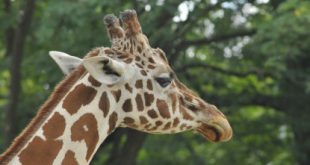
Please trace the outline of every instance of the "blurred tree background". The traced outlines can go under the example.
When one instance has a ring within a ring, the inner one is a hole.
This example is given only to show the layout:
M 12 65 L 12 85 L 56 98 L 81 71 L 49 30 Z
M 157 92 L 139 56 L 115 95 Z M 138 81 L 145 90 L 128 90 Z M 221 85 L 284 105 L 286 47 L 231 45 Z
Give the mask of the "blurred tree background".
M 96 154 L 92 164 L 127 165 L 137 164 L 158 165 L 193 165 L 200 164 L 217 165 L 230 164 L 241 165 L 245 164 L 258 165 L 310 165 L 310 159 L 310 10 L 310 2 L 305 0 L 170 0 L 135 0 L 128 2 L 117 0 L 112 1 L 94 0 L 3 0 L 0 5 L 0 128 L 0 151 L 3 151 L 32 118 L 56 85 L 64 76 L 47 54 L 49 50 L 59 50 L 81 57 L 94 47 L 110 45 L 102 21 L 103 15 L 110 13 L 117 14 L 121 11 L 132 8 L 137 11 L 144 33 L 148 36 L 153 47 L 161 47 L 166 53 L 172 66 L 181 80 L 201 95 L 205 100 L 218 106 L 228 117 L 234 130 L 234 138 L 227 143 L 214 144 L 206 141 L 200 136 L 191 132 L 172 135 L 149 135 L 127 129 L 118 129 L 107 139 Z

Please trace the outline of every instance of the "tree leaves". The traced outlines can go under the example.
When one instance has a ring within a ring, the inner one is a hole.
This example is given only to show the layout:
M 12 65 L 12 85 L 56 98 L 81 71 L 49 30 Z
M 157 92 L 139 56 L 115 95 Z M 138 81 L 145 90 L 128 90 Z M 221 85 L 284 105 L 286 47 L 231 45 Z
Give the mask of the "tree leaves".
M 199 93 L 202 98 L 217 105 L 228 117 L 235 131 L 233 140 L 227 143 L 213 144 L 207 142 L 201 137 L 190 132 L 176 135 L 150 135 L 136 159 L 137 164 L 270 164 L 280 165 L 309 162 L 309 142 L 308 137 L 310 128 L 307 117 L 309 116 L 310 72 L 309 64 L 310 26 L 310 11 L 309 2 L 296 0 L 286 1 L 270 0 L 270 2 L 248 1 L 188 1 L 193 4 L 193 11 L 188 12 L 188 17 L 184 21 L 174 22 L 173 18 L 179 13 L 178 6 L 184 1 L 161 1 L 161 5 L 154 1 L 134 1 L 130 2 L 90 0 L 68 1 L 56 0 L 52 1 L 37 1 L 37 7 L 24 50 L 25 57 L 22 64 L 23 77 L 22 82 L 23 91 L 21 95 L 20 105 L 17 109 L 19 120 L 14 122 L 20 130 L 29 122 L 40 106 L 63 76 L 47 55 L 48 50 L 60 50 L 82 57 L 91 49 L 98 46 L 110 46 L 102 22 L 102 15 L 110 13 L 117 13 L 125 9 L 134 8 L 138 11 L 139 18 L 144 31 L 150 38 L 150 42 L 153 47 L 160 47 L 164 49 L 173 67 L 182 81 Z M 20 3 L 12 0 L 12 12 L 9 16 L 1 10 L 0 39 L 0 109 L 3 109 L 8 100 L 8 87 L 9 83 L 8 64 L 8 58 L 3 55 L 6 50 L 5 29 L 11 25 L 16 26 Z M 128 148 L 127 133 L 118 133 L 107 140 L 103 147 L 96 156 L 93 164 L 111 164 L 121 157 L 127 151 L 121 151 L 122 148 Z M 258 8 L 257 12 L 250 14 L 244 13 L 244 6 Z M 4 111 L 0 111 L 0 118 L 4 119 Z M 236 25 L 237 18 L 242 20 L 241 24 Z M 234 52 L 230 57 L 226 52 Z M 113 157 L 111 153 L 121 154 Z M 0 142 L 2 145 L 3 139 L 1 135 Z M 0 123 L 2 129 L 5 123 Z M 145 11 L 147 4 L 149 11 Z M 5 148 L 0 144 L 1 150 Z

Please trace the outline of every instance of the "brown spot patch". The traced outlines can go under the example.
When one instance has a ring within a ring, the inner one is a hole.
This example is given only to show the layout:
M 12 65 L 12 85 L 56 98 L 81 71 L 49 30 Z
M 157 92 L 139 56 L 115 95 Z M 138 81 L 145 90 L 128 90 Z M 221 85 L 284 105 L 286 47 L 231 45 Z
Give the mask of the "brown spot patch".
M 178 118 L 175 118 L 173 122 L 173 127 L 176 127 L 180 122 Z
M 163 122 L 161 121 L 156 121 L 155 124 L 157 127 L 163 124 Z
M 55 139 L 62 135 L 64 131 L 65 127 L 65 120 L 63 116 L 62 116 L 57 112 L 55 112 L 55 113 L 48 121 L 43 127 L 44 133 L 43 133 L 47 140 L 48 139 Z
M 182 105 L 181 106 L 180 104 L 179 109 L 182 115 L 185 120 L 193 120 L 193 117 L 187 112 L 186 111 Z
M 145 128 L 145 129 L 149 129 L 150 126 L 151 128 L 152 124 L 150 123 L 146 125 Z
M 153 90 L 153 87 L 152 82 L 149 78 L 147 81 L 147 87 L 149 90 Z
M 64 158 L 61 164 L 64 165 L 78 165 L 78 163 L 75 157 L 75 153 L 73 151 L 69 150 L 66 152 L 66 153 Z
M 145 105 L 148 106 L 149 106 L 153 103 L 154 99 L 154 98 L 153 94 L 150 94 L 146 92 L 144 94 L 145 101 Z
M 118 56 L 119 59 L 122 59 L 129 58 L 129 54 L 125 53 L 117 52 L 121 55 Z
M 127 101 L 126 99 L 122 107 L 122 108 L 124 111 L 125 112 L 131 112 L 132 110 L 132 106 L 131 99 L 127 99 Z
M 190 94 L 186 92 L 184 93 L 185 99 L 187 102 L 193 102 L 193 96 Z
M 134 123 L 134 119 L 133 119 L 130 117 L 125 117 L 124 119 L 124 123 L 127 124 L 133 124 Z
M 137 80 L 135 84 L 135 87 L 138 88 L 143 88 L 143 81 L 141 80 Z
M 171 122 L 167 122 L 169 123 L 166 123 L 163 129 L 164 130 L 166 130 L 170 128 L 171 126 Z
M 90 77 L 89 75 L 88 80 L 93 86 L 97 87 L 101 86 L 101 83 L 99 82 L 91 76 Z
M 137 63 L 136 64 L 139 68 L 143 69 L 143 66 L 141 64 Z
M 86 73 L 85 68 L 81 65 L 80 65 L 58 85 L 57 86 L 54 91 L 48 99 L 41 107 L 36 115 L 29 125 L 25 128 L 21 135 L 16 138 L 15 138 L 14 142 L 0 157 L 0 162 L 4 163 L 9 162 L 16 155 L 18 151 L 22 151 L 20 150 L 25 147 L 25 145 L 29 143 L 31 138 L 33 137 L 33 132 L 35 132 L 39 129 L 38 125 L 39 126 L 46 122 L 46 119 L 52 114 L 54 109 L 59 102 L 64 99 L 67 94 L 67 92 L 68 94 L 75 83 L 77 81 Z M 86 57 L 95 56 L 98 54 L 99 50 L 98 48 L 89 52 Z
M 97 92 L 94 88 L 86 86 L 83 84 L 79 84 L 65 97 L 62 107 L 68 111 L 71 115 L 75 113 L 80 109 L 83 104 L 84 106 L 90 103 L 94 98 Z
M 148 122 L 146 117 L 142 116 L 139 117 L 140 121 L 141 124 L 146 124 Z
M 118 91 L 112 91 L 112 93 L 114 97 L 116 102 L 118 102 L 120 100 L 121 94 L 121 90 L 116 90 Z
M 51 165 L 55 159 L 59 152 L 62 146 L 62 142 L 60 140 L 56 140 L 48 139 L 45 141 L 39 137 L 35 137 L 28 145 L 19 155 L 19 159 L 22 165 L 37 165 L 42 164 L 42 162 L 47 165 Z
M 110 106 L 110 102 L 106 92 L 104 92 L 101 97 L 99 103 L 99 105 L 100 111 L 101 109 L 104 115 L 104 117 L 106 117 L 109 111 Z
M 159 48 L 155 49 L 156 53 L 157 51 L 158 53 L 163 60 L 168 63 L 168 61 L 166 57 L 164 52 L 162 52 L 164 51 Z
M 144 107 L 142 98 L 143 97 L 139 94 L 138 93 L 135 99 L 138 111 L 143 111 Z
M 109 28 L 108 31 L 110 38 L 122 38 L 124 35 L 124 33 L 118 28 Z
M 138 56 L 136 56 L 135 59 L 135 61 L 140 61 L 142 59 Z
M 155 66 L 150 64 L 147 66 L 149 69 L 155 69 Z
M 200 109 L 206 109 L 207 108 L 206 104 L 199 100 L 198 99 Z
M 131 58 L 127 58 L 129 59 L 124 60 L 124 62 L 129 64 L 130 63 L 134 60 Z
M 97 123 L 97 121 L 93 114 L 87 113 L 81 117 L 75 122 L 71 128 L 71 137 L 72 141 L 80 141 L 84 140 L 87 146 L 87 149 L 86 160 L 89 160 L 95 149 L 97 142 L 98 144 L 99 137 Z M 86 127 L 87 127 L 87 129 L 83 129 Z
M 98 55 L 100 51 L 100 48 L 96 48 L 92 50 L 87 54 L 86 58 L 87 57 L 93 57 Z M 84 67 L 83 66 L 83 68 L 84 68 Z
M 109 49 L 105 49 L 104 52 L 104 53 L 109 54 L 114 54 L 115 53 L 112 49 L 108 48 Z
M 154 58 L 149 57 L 148 60 L 149 62 L 154 64 L 156 62 L 152 59 Z
M 187 126 L 186 124 L 182 124 L 180 127 L 181 130 L 185 130 Z
M 158 116 L 156 112 L 157 111 L 155 111 L 152 109 L 148 111 L 147 114 L 152 118 L 157 118 Z
M 109 121 L 109 125 L 108 134 L 109 134 L 115 129 L 117 120 L 118 120 L 118 116 L 116 112 L 113 112 L 110 116 Z
M 145 70 L 140 70 L 140 73 L 144 76 L 148 75 L 147 74 Z
M 152 131 L 157 130 L 158 127 L 157 126 L 153 126 L 153 127 L 148 129 L 148 131 Z
M 142 50 L 141 46 L 137 46 L 137 50 L 140 54 L 142 51 Z
M 127 90 L 131 93 L 132 93 L 132 89 L 127 82 L 125 85 L 126 90 Z
M 172 111 L 175 112 L 177 107 L 177 98 L 176 94 L 172 94 L 170 95 L 172 102 Z
M 111 88 L 115 85 L 113 84 L 109 85 L 106 86 L 110 88 Z
M 187 126 L 186 129 L 188 130 L 194 128 L 191 126 Z
M 158 110 L 160 114 L 163 118 L 169 118 L 170 116 L 170 115 L 167 103 L 163 100 L 157 99 L 156 105 L 157 105 Z

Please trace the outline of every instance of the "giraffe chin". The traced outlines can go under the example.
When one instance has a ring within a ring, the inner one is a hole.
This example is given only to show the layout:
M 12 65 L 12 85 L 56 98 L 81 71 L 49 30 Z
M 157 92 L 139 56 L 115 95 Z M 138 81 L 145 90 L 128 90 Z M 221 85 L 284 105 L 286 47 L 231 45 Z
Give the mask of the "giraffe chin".
M 218 125 L 212 125 L 204 124 L 204 123 L 196 129 L 204 138 L 212 142 L 217 142 L 226 141 L 230 140 L 232 135 L 231 132 L 225 134 L 225 129 L 221 127 Z

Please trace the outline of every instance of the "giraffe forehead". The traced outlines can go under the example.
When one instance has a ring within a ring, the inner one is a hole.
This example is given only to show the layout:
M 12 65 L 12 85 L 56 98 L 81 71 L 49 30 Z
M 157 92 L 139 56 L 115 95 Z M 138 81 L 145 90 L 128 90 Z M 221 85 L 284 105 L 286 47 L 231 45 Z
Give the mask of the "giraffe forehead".
M 123 48 L 116 48 L 112 47 L 112 48 L 103 47 L 99 48 L 96 52 L 98 57 L 99 56 L 108 56 L 108 57 L 122 61 L 127 64 L 132 64 L 134 65 L 142 71 L 140 71 L 143 76 L 147 75 L 146 71 L 147 72 L 151 71 L 153 75 L 154 74 L 166 73 L 171 72 L 171 69 L 165 56 L 164 52 L 160 49 L 159 48 L 155 49 L 150 47 L 147 47 L 142 49 L 142 46 L 138 44 L 132 44 L 136 42 L 130 41 L 132 42 L 127 43 L 123 43 Z M 95 83 L 97 82 L 93 82 L 93 84 Z

